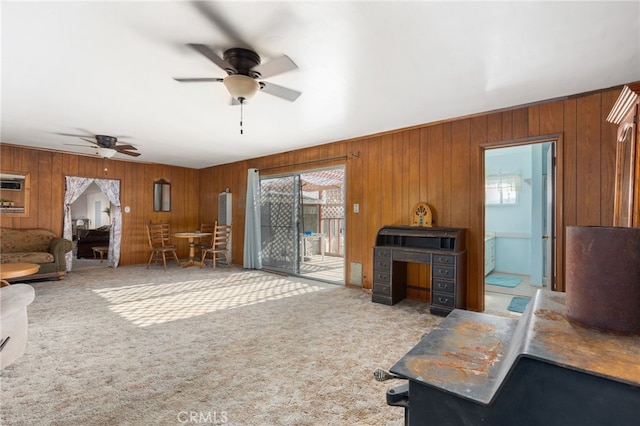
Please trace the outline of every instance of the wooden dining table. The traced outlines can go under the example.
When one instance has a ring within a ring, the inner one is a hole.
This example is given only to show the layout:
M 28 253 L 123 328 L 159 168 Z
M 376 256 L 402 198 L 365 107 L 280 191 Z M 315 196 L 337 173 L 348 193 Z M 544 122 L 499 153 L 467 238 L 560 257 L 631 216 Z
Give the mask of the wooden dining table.
M 30 275 L 36 273 L 40 268 L 39 264 L 29 263 L 4 263 L 0 265 L 0 287 L 4 287 L 10 284 L 5 280 L 19 277 Z
M 197 265 L 198 266 L 202 266 L 204 265 L 200 260 L 195 258 L 195 246 L 196 248 L 195 240 L 205 237 L 211 237 L 213 233 L 209 232 L 179 232 L 173 234 L 173 237 L 178 238 L 185 238 L 189 240 L 189 257 L 187 261 L 181 263 L 181 266 L 185 267 Z

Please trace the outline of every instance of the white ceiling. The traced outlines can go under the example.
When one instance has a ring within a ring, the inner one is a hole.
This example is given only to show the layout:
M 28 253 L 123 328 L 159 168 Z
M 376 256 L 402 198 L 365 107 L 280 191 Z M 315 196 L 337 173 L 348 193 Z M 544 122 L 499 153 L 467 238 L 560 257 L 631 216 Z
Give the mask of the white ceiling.
M 133 160 L 199 168 L 455 117 L 605 88 L 640 80 L 640 2 L 440 2 L 356 1 L 208 2 L 203 6 L 217 18 L 211 19 L 192 3 L 180 1 L 109 1 L 37 2 L 1 1 L 1 142 L 90 154 L 93 149 L 64 144 L 83 144 L 82 140 L 55 133 L 112 135 L 136 146 L 143 155 Z M 224 49 L 238 46 L 236 38 L 252 46 L 262 57 L 263 63 L 286 53 L 300 68 L 265 80 L 303 92 L 294 103 L 260 92 L 244 107 L 244 136 L 239 132 L 240 108 L 229 104 L 229 96 L 221 83 L 177 83 L 172 77 L 225 77 L 225 73 L 185 44 L 208 44 L 221 56 Z M 132 159 L 119 153 L 115 158 Z

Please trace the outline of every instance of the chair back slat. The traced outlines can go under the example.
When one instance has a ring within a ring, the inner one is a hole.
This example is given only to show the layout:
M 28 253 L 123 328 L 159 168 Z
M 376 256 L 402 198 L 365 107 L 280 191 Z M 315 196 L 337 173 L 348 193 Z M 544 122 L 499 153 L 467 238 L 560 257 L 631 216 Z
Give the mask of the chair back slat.
M 217 221 L 216 221 L 212 235 L 211 246 L 203 250 L 202 261 L 204 264 L 207 254 L 211 254 L 213 262 L 213 268 L 215 269 L 217 261 L 219 260 L 220 256 L 224 259 L 227 266 L 231 265 L 228 253 L 228 248 L 231 236 L 232 229 L 231 225 L 218 225 Z
M 228 243 L 230 238 L 231 232 L 231 225 L 216 225 L 212 237 L 212 247 L 215 249 L 226 249 Z
M 151 249 L 160 247 L 164 247 L 169 245 L 170 232 L 170 225 L 167 223 L 148 223 L 147 226 L 148 236 L 150 247 Z
M 200 226 L 200 232 L 207 233 L 213 233 L 213 232 L 215 228 L 215 224 L 207 223 L 202 223 Z
M 173 257 L 179 266 L 180 262 L 176 252 L 176 246 L 171 244 L 170 243 L 170 225 L 167 223 L 153 223 L 149 222 L 145 224 L 147 231 L 148 240 L 151 251 L 151 255 L 147 265 L 147 269 L 151 263 L 155 259 L 157 263 L 161 257 L 162 260 L 166 271 L 166 255 L 169 254 Z

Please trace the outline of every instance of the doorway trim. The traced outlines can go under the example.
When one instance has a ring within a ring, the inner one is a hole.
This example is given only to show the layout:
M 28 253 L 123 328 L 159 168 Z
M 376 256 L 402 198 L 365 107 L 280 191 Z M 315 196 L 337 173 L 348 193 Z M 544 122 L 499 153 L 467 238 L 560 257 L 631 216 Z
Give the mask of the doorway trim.
M 564 198 L 563 189 L 565 185 L 563 169 L 564 159 L 564 147 L 562 134 L 556 133 L 532 137 L 484 143 L 479 144 L 479 153 L 481 160 L 477 190 L 482 194 L 481 225 L 479 243 L 480 260 L 478 264 L 480 281 L 477 294 L 480 305 L 480 311 L 484 311 L 485 307 L 484 258 L 485 258 L 483 236 L 486 232 L 485 215 L 485 151 L 490 149 L 501 148 L 549 142 L 555 142 L 555 180 L 554 184 L 555 200 L 553 217 L 554 239 L 552 260 L 553 264 L 552 268 L 555 284 L 549 287 L 555 291 L 564 291 L 564 257 L 564 225 L 563 214 Z

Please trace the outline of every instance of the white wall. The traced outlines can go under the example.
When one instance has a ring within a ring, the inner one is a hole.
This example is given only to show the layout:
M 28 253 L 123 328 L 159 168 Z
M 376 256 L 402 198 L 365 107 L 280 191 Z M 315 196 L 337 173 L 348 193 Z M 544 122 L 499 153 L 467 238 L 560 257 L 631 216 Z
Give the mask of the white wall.
M 89 228 L 94 229 L 104 225 L 110 224 L 109 217 L 101 211 L 106 207 L 110 207 L 110 203 L 107 197 L 103 194 L 95 183 L 92 183 L 85 191 L 71 206 L 71 213 L 72 219 L 82 219 L 86 218 L 90 219 Z M 95 207 L 99 205 L 99 209 Z
M 531 179 L 532 175 L 531 154 L 531 145 L 487 150 L 485 158 L 485 174 L 489 175 L 519 173 L 522 179 L 518 205 L 485 205 L 485 231 L 496 233 L 496 262 L 495 271 L 526 275 L 531 275 L 531 234 L 532 212 L 532 194 Z
M 95 228 L 105 225 L 109 225 L 110 223 L 109 217 L 106 213 L 102 213 L 105 208 L 110 207 L 110 203 L 108 199 L 104 194 L 100 193 L 95 193 L 87 195 L 87 207 L 88 215 L 94 225 Z

